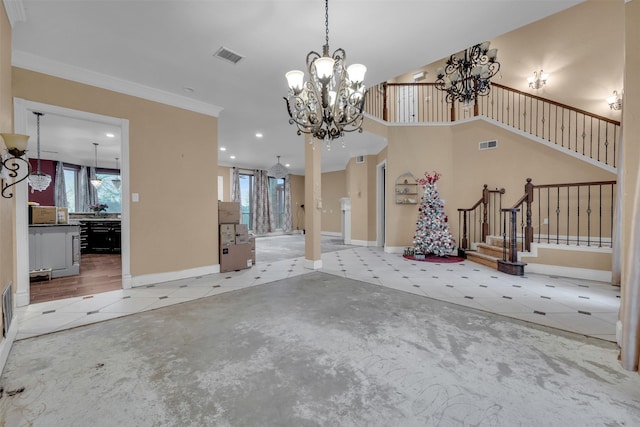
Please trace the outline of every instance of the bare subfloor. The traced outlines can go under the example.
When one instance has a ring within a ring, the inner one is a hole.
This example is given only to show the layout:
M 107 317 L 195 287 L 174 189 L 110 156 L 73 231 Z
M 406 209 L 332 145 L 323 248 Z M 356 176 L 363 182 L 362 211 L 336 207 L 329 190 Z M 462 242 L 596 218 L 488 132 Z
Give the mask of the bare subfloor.
M 366 283 L 319 272 L 312 273 L 61 332 L 16 342 L 0 381 L 5 393 L 0 400 L 0 425 L 17 426 L 421 426 L 476 425 L 509 426 L 606 426 L 640 425 L 640 376 L 622 370 L 616 361 L 614 344 L 585 338 Z M 25 390 L 9 397 L 7 391 Z

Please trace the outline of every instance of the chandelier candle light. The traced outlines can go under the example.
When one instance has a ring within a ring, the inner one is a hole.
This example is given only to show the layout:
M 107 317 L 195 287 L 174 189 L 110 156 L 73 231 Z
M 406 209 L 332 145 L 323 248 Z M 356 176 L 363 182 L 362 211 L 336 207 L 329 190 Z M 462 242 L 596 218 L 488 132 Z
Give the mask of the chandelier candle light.
M 451 103 L 458 101 L 468 105 L 473 103 L 477 106 L 477 96 L 487 96 L 490 91 L 490 79 L 500 70 L 500 64 L 497 60 L 497 48 L 489 49 L 491 42 L 485 41 L 453 55 L 446 61 L 446 67 L 442 67 L 437 70 L 436 88 L 446 92 L 446 101 Z
M 35 114 L 37 118 L 37 165 L 36 172 L 30 174 L 28 178 L 28 182 L 31 187 L 32 194 L 35 190 L 42 192 L 48 188 L 52 179 L 50 175 L 42 173 L 40 167 L 40 118 L 45 114 L 38 112 L 33 112 L 34 116 Z
M 331 141 L 343 136 L 345 132 L 362 131 L 363 111 L 366 90 L 363 83 L 366 67 L 361 64 L 353 64 L 347 68 L 346 53 L 340 47 L 330 56 L 329 51 L 328 0 L 325 0 L 325 42 L 322 55 L 314 51 L 309 52 L 306 59 L 309 80 L 304 82 L 304 71 L 294 70 L 286 73 L 289 89 L 288 97 L 284 97 L 290 118 L 288 123 L 297 125 L 297 134 L 310 134 L 317 139 L 324 140 L 330 149 Z

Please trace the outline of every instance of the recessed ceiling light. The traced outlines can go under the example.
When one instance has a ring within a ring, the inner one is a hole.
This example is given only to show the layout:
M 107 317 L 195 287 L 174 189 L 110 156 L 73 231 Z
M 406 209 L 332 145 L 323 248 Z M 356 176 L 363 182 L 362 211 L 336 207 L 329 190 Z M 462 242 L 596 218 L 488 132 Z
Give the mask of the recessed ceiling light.
M 188 87 L 183 87 L 183 91 L 186 93 L 192 93 L 194 92 L 194 88 Z
M 261 133 L 257 133 L 254 135 L 258 138 L 262 138 L 263 136 L 263 134 Z
M 230 158 L 230 159 L 234 159 L 237 157 L 235 155 L 231 155 Z
M 114 138 L 116 136 L 112 133 L 106 133 L 106 137 L 110 138 Z
M 226 151 L 226 147 L 220 147 L 220 151 Z

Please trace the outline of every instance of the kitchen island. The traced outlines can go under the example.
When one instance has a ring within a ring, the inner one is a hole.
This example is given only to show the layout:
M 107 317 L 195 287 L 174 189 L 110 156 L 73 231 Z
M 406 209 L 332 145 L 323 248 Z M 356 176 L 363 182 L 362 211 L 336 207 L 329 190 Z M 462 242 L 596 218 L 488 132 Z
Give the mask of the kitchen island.
M 51 278 L 78 275 L 80 271 L 80 226 L 77 222 L 67 224 L 35 224 L 29 225 L 29 269 L 32 277 L 45 274 Z

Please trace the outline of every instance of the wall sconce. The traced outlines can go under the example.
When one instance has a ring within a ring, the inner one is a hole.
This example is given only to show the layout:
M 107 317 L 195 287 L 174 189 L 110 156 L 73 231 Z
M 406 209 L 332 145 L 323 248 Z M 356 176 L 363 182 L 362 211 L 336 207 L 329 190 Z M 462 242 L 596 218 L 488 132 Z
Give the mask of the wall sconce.
M 607 98 L 607 102 L 612 110 L 621 110 L 622 108 L 622 96 L 618 94 L 617 90 L 613 90 L 613 95 Z
M 2 133 L 1 135 L 4 141 L 10 156 L 7 155 L 0 157 L 0 174 L 2 174 L 1 193 L 3 198 L 13 198 L 13 192 L 6 191 L 11 187 L 26 179 L 29 175 L 30 171 L 30 166 L 29 162 L 21 157 L 26 153 L 27 143 L 30 135 L 12 134 L 8 134 Z M 12 182 L 8 184 L 8 178 L 13 178 Z M 19 177 L 22 171 L 23 176 Z M 20 164 L 24 164 L 23 168 Z
M 534 72 L 532 76 L 528 78 L 528 83 L 530 88 L 536 89 L 536 90 L 541 88 L 545 85 L 547 80 L 549 76 L 548 73 L 544 73 L 543 70 L 540 70 L 540 73 Z

